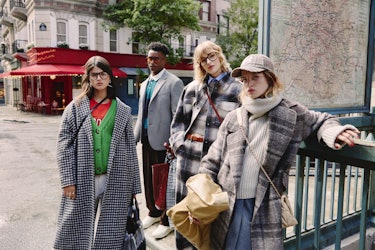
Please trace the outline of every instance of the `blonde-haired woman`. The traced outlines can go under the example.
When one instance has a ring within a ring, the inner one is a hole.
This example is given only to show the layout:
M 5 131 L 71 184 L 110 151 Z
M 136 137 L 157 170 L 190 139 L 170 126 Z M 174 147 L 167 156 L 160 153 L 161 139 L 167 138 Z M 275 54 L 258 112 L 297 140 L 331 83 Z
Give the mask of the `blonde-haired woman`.
M 297 153 L 301 141 L 313 134 L 333 149 L 339 149 L 345 144 L 354 145 L 353 137 L 358 137 L 359 132 L 355 127 L 348 125 L 341 126 L 338 120 L 330 114 L 312 111 L 300 104 L 283 98 L 283 86 L 275 74 L 273 64 L 269 57 L 259 54 L 253 54 L 244 59 L 240 67 L 233 70 L 232 76 L 240 79 L 243 84 L 243 89 L 240 96 L 242 106 L 227 115 L 220 128 L 215 141 L 202 161 L 199 173 L 206 173 L 229 194 L 229 209 L 220 214 L 211 227 L 211 245 L 213 249 L 223 249 L 240 250 L 244 249 L 263 250 L 283 250 L 283 236 L 281 218 L 281 208 L 280 199 L 260 167 L 265 169 L 280 193 L 287 190 L 289 171 Z
M 181 201 L 187 194 L 185 183 L 190 176 L 195 175 L 198 171 L 202 157 L 206 154 L 209 148 L 215 139 L 222 120 L 230 111 L 240 106 L 238 96 L 242 87 L 240 82 L 231 77 L 229 65 L 222 51 L 221 47 L 210 41 L 205 41 L 197 46 L 194 53 L 194 80 L 185 87 L 181 95 L 171 126 L 171 131 L 170 144 L 177 158 L 176 173 L 177 173 L 176 198 L 176 202 Z M 191 244 L 177 232 L 176 235 L 176 245 L 177 249 L 184 249 L 193 248 Z
M 82 78 L 82 93 L 66 107 L 63 114 L 58 136 L 57 163 L 59 169 L 62 191 L 62 197 L 58 220 L 57 231 L 54 245 L 54 249 L 121 249 L 125 237 L 128 209 L 133 196 L 141 192 L 140 178 L 132 122 L 131 109 L 116 97 L 115 90 L 113 83 L 114 79 L 111 68 L 107 60 L 99 56 L 89 58 L 85 65 L 85 73 Z M 96 214 L 100 206 L 100 215 Z M 97 225 L 94 219 L 98 216 Z

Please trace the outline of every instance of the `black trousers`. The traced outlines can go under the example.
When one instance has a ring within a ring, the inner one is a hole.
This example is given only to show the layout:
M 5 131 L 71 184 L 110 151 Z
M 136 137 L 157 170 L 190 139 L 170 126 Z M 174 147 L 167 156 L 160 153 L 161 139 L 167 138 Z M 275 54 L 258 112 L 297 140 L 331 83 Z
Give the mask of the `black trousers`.
M 161 163 L 165 162 L 166 150 L 158 151 L 154 150 L 150 145 L 147 137 L 142 139 L 142 150 L 143 170 L 143 174 L 146 204 L 149 211 L 148 215 L 151 217 L 157 217 L 161 216 L 160 224 L 165 226 L 169 226 L 168 218 L 166 214 L 166 210 L 160 210 L 155 207 L 155 203 L 153 194 L 152 175 L 152 165 L 154 164 Z

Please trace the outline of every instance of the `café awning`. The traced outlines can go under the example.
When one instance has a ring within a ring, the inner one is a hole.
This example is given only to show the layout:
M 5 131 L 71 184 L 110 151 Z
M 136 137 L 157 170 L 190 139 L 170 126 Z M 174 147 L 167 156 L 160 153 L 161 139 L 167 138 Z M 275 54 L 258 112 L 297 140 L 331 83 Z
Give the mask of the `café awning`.
M 80 75 L 84 74 L 84 67 L 79 65 L 52 64 L 35 64 L 30 66 L 24 67 L 16 70 L 5 72 L 0 74 L 0 78 L 12 77 L 33 76 L 49 76 L 56 75 L 54 76 L 69 75 Z M 123 77 L 123 78 L 127 77 L 127 74 L 119 69 L 112 66 L 112 71 L 115 77 Z

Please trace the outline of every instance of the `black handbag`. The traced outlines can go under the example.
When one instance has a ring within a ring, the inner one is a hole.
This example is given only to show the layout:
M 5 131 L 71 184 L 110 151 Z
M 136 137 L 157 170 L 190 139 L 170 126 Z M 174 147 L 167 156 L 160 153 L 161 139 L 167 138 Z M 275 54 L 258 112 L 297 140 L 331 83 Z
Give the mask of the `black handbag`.
M 123 250 L 146 250 L 146 242 L 144 234 L 144 230 L 139 215 L 139 207 L 136 198 L 132 198 L 132 201 L 129 207 L 128 213 L 127 224 L 127 228 L 124 240 Z

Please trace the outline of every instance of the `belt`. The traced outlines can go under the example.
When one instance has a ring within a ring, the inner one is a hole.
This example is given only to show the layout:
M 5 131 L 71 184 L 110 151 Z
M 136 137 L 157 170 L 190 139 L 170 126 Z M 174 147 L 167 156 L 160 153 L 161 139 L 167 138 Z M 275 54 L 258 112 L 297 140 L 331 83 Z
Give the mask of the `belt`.
M 186 134 L 186 139 L 193 141 L 199 142 L 203 142 L 204 140 L 204 138 L 202 136 L 194 134 Z

